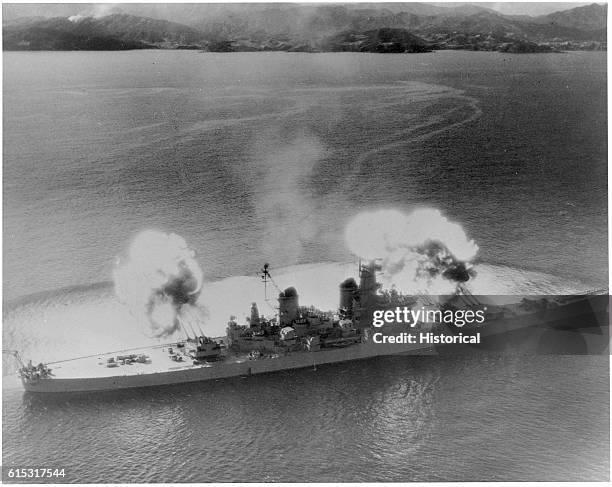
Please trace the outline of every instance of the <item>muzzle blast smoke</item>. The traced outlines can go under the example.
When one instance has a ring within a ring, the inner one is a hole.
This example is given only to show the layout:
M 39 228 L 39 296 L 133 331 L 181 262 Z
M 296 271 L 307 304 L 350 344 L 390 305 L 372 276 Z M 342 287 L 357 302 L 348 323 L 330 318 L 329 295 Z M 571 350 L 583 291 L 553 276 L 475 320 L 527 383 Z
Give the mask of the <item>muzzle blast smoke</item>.
M 168 234 L 156 231 L 145 231 L 136 236 L 130 246 L 125 260 L 119 260 L 114 273 L 115 291 L 121 302 L 127 305 L 136 316 L 143 317 L 149 326 L 149 333 L 156 337 L 168 337 L 180 329 L 181 323 L 202 315 L 196 303 L 201 290 L 203 274 L 195 258 L 195 252 L 189 248 L 183 238 L 173 233 Z
M 403 293 L 451 294 L 456 292 L 458 284 L 467 281 L 476 274 L 471 264 L 477 253 L 478 247 L 473 240 L 469 240 L 461 226 L 448 220 L 438 210 L 428 209 L 418 209 L 407 215 L 397 210 L 382 210 L 359 213 L 348 225 L 345 236 L 348 245 L 353 253 L 366 260 L 380 260 L 383 286 L 387 288 L 394 288 Z

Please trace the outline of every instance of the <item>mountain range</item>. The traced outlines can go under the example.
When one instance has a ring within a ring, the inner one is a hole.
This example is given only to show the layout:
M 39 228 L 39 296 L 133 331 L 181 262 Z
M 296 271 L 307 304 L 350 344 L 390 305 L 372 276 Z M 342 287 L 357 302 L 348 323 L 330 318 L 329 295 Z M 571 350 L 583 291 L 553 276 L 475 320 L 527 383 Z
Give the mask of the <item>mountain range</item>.
M 51 16 L 43 16 L 39 10 L 27 10 L 28 4 L 3 6 L 3 50 L 109 50 L 155 48 L 178 49 L 197 49 L 211 51 L 254 51 L 267 50 L 302 51 L 423 52 L 436 49 L 496 50 L 518 52 L 532 52 L 573 49 L 606 49 L 607 5 L 591 4 L 541 16 L 509 15 L 475 4 L 441 6 L 421 3 L 345 4 L 123 4 L 119 7 L 106 4 L 86 6 L 75 4 L 57 4 L 50 10 Z

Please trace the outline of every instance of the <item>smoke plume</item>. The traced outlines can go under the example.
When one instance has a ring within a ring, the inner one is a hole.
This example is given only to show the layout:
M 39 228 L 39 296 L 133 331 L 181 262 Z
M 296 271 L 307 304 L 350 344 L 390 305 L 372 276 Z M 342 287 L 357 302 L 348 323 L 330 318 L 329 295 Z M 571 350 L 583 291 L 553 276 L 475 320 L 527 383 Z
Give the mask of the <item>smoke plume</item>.
M 114 273 L 115 291 L 121 302 L 127 305 L 136 316 L 145 318 L 151 335 L 157 337 L 168 337 L 180 329 L 181 324 L 198 315 L 195 304 L 201 290 L 203 274 L 195 258 L 195 252 L 189 248 L 183 238 L 173 233 L 167 234 L 156 231 L 145 231 L 136 236 L 129 248 L 127 258 L 123 261 L 119 260 Z
M 285 263 L 298 261 L 306 243 L 316 235 L 318 228 L 316 220 L 316 201 L 309 192 L 308 185 L 314 168 L 324 156 L 325 148 L 318 137 L 307 134 L 290 132 L 286 134 L 280 130 L 272 130 L 261 138 L 252 156 L 254 173 L 248 176 L 250 181 L 256 182 L 254 206 L 258 219 L 266 224 L 258 240 L 265 255 L 275 255 L 275 261 Z
M 75 15 L 73 15 L 68 17 L 68 19 L 70 22 L 77 23 L 86 18 L 87 18 L 86 16 L 79 14 Z
M 454 293 L 458 284 L 469 280 L 474 274 L 471 264 L 479 249 L 473 240 L 469 240 L 461 226 L 448 220 L 438 210 L 428 209 L 418 209 L 407 215 L 397 210 L 382 210 L 360 213 L 349 223 L 345 235 L 348 246 L 353 253 L 366 260 L 381 260 L 383 286 L 389 288 L 394 287 L 403 293 L 449 294 Z

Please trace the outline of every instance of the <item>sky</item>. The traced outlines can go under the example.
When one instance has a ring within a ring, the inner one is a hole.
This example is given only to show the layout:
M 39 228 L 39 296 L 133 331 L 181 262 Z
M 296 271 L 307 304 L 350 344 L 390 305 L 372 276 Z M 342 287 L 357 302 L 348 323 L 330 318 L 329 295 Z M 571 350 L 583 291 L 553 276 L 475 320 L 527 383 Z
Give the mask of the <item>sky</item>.
M 571 9 L 580 6 L 588 5 L 595 2 L 577 2 L 575 3 L 561 2 L 480 2 L 474 2 L 474 4 L 493 9 L 504 14 L 513 15 L 528 15 L 532 16 L 545 15 L 553 12 Z
M 587 5 L 594 2 L 514 2 L 510 3 L 506 2 L 420 2 L 423 3 L 430 3 L 442 6 L 455 6 L 467 3 L 471 3 L 496 10 L 504 14 L 517 15 L 530 15 L 532 16 L 543 15 L 557 11 L 565 10 L 580 6 Z M 78 3 L 72 3 L 72 5 L 57 3 L 39 3 L 25 4 L 21 2 L 7 2 L 3 4 L 3 13 L 5 19 L 21 16 L 62 16 L 68 11 L 73 12 Z M 121 7 L 121 3 L 108 3 L 106 4 L 98 4 L 96 8 L 111 9 L 113 5 Z M 89 10 L 95 4 L 80 4 L 83 8 Z M 312 1 L 308 3 L 341 3 L 339 2 L 320 2 Z M 154 2 L 157 3 L 183 3 L 181 2 Z M 247 3 L 243 0 L 239 3 Z M 373 0 L 368 0 L 369 4 Z

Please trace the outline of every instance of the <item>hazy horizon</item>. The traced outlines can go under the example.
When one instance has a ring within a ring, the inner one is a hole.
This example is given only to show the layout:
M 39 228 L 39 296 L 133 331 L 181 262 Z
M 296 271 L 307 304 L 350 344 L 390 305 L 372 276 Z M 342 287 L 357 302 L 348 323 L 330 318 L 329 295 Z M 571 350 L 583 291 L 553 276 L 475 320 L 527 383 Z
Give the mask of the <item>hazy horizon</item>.
M 132 14 L 184 23 L 188 23 L 192 13 L 197 9 L 200 14 L 205 6 L 210 13 L 217 13 L 223 9 L 235 9 L 247 4 L 251 7 L 256 6 L 267 8 L 271 3 L 245 3 L 158 3 L 154 4 L 138 3 L 21 3 L 3 3 L 2 8 L 3 21 L 24 17 L 59 17 L 79 14 L 90 16 L 105 16 L 118 10 Z M 439 7 L 456 7 L 462 5 L 473 5 L 491 9 L 506 15 L 518 15 L 539 16 L 587 5 L 598 2 L 424 2 L 404 2 Z M 342 5 L 363 3 L 364 8 L 374 4 L 370 2 L 304 2 L 297 3 L 285 2 L 275 4 L 282 5 L 310 6 L 319 4 Z M 380 2 L 380 7 L 390 5 L 388 2 Z

